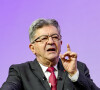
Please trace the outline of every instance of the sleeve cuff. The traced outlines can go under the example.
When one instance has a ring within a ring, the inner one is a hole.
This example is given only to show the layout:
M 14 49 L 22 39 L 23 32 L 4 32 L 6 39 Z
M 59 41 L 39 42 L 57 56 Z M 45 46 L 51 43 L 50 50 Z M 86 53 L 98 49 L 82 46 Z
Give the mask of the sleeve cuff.
M 77 72 L 72 76 L 71 77 L 68 73 L 68 77 L 72 80 L 70 81 L 75 82 L 78 80 L 79 74 L 79 70 L 77 70 Z

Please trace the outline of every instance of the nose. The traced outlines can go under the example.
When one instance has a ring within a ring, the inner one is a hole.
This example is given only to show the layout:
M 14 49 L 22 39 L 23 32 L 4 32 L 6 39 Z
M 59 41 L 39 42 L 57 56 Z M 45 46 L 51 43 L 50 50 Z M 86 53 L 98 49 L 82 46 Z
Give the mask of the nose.
M 53 44 L 54 42 L 52 38 L 53 37 L 49 37 L 47 43 L 49 44 Z

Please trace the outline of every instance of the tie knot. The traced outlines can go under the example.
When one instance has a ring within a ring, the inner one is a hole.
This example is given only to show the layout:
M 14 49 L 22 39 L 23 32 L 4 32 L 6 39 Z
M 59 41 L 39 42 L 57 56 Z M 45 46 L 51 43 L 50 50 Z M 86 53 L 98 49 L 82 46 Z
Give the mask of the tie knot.
M 48 67 L 47 71 L 52 72 L 54 72 L 55 68 L 53 67 Z

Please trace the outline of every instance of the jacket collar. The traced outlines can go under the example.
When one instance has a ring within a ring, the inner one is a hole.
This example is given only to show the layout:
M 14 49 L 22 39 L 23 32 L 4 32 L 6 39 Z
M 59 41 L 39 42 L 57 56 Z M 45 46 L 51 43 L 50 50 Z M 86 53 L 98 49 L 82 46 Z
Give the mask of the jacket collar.
M 33 61 L 30 62 L 30 66 L 32 70 L 34 75 L 35 74 L 38 79 L 40 79 L 40 80 L 43 85 L 46 88 L 46 90 L 51 90 L 50 86 L 49 85 L 44 74 L 38 62 L 36 59 Z M 64 71 L 63 65 L 62 64 L 61 60 L 59 59 L 59 61 L 57 67 L 58 68 L 58 78 L 57 78 L 57 90 L 63 90 L 64 83 L 66 79 L 68 84 L 70 82 L 68 77 L 68 73 Z M 69 85 L 68 86 L 69 88 L 70 88 L 70 90 L 73 90 L 71 89 L 72 87 L 69 87 Z M 67 86 L 67 85 L 66 85 Z
M 30 66 L 34 75 L 38 78 L 46 90 L 51 90 L 48 82 L 47 81 L 45 76 L 37 60 L 35 59 L 34 61 L 30 62 Z

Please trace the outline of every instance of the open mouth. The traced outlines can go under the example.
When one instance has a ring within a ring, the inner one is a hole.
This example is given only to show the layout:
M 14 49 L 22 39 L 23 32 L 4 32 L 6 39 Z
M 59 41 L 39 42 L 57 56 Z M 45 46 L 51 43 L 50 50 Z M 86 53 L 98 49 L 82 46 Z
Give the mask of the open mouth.
M 46 51 L 56 51 L 56 49 L 54 48 L 50 48 Z

